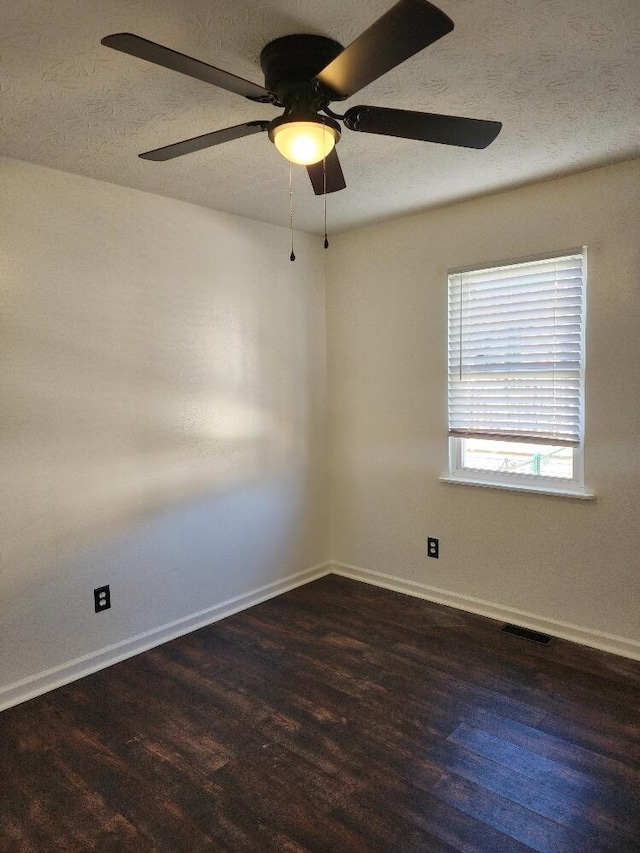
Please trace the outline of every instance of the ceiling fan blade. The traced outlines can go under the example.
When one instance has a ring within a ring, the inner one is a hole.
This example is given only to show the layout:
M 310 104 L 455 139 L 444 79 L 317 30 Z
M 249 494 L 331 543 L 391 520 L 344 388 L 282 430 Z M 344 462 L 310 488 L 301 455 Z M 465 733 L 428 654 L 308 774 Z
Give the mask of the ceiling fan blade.
M 348 46 L 315 77 L 341 99 L 351 96 L 368 84 L 451 31 L 454 27 L 453 21 L 444 13 L 426 0 L 400 0 L 394 6 Z
M 344 118 L 345 126 L 352 130 L 357 131 L 425 141 L 449 145 L 480 149 L 487 147 L 498 135 L 502 127 L 500 122 L 490 121 L 404 110 L 367 106 L 355 106 L 347 111 Z
M 164 161 L 220 144 L 267 130 L 269 122 L 263 121 L 255 121 L 223 129 L 179 142 L 140 154 L 139 158 L 155 161 Z
M 326 193 L 329 194 L 346 188 L 346 184 L 339 159 L 335 147 L 326 158 L 325 162 L 326 166 Z M 307 166 L 307 170 L 313 187 L 314 193 L 322 196 L 325 192 L 325 168 L 322 160 L 318 163 Z
M 249 81 L 131 33 L 116 33 L 102 38 L 101 43 L 106 46 L 214 85 L 245 97 L 254 101 L 269 103 L 273 102 L 272 96 L 262 87 Z

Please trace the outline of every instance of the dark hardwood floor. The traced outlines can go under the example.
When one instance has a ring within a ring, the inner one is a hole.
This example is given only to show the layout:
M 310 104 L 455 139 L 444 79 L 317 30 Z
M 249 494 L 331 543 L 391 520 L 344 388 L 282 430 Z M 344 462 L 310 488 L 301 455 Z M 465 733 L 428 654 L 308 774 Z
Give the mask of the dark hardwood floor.
M 546 648 L 502 633 L 493 621 L 332 575 L 0 714 L 1 809 L 0 850 L 7 853 L 98 851 L 185 853 L 192 851 L 356 852 L 539 851 L 550 853 L 640 850 L 640 663 L 556 640 Z

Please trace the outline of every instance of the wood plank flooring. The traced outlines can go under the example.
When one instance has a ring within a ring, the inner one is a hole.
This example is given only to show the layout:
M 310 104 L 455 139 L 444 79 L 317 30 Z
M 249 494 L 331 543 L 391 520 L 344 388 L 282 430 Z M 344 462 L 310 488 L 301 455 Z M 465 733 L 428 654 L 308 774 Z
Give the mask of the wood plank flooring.
M 500 633 L 497 622 L 332 575 L 0 714 L 1 853 L 41 853 L 86 851 L 164 853 L 274 851 L 281 853 L 441 853 L 459 851 L 640 852 L 640 663 L 555 640 L 546 648 Z

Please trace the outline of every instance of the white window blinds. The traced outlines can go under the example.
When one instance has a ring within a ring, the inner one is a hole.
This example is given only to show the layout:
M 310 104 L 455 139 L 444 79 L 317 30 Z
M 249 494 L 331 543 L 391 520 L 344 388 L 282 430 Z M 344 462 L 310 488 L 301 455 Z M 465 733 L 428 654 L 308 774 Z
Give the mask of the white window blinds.
M 449 436 L 476 437 L 576 446 L 581 440 L 581 388 L 583 353 L 583 306 L 584 302 L 583 253 L 562 257 L 449 275 Z

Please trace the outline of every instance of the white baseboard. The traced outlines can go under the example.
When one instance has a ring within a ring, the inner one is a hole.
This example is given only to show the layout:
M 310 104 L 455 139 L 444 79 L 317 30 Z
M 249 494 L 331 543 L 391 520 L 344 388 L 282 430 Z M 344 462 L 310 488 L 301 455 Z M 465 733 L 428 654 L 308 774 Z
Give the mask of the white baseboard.
M 226 600 L 203 610 L 119 642 L 6 686 L 0 689 L 0 711 L 28 700 L 183 635 L 203 627 L 276 596 L 329 574 L 331 570 L 329 562 L 314 566 L 235 597 Z
M 494 603 L 344 563 L 332 562 L 314 566 L 217 604 L 209 608 L 114 644 L 35 675 L 0 688 L 0 711 L 18 704 L 217 621 L 331 573 L 488 617 L 500 621 L 520 625 L 587 646 L 640 661 L 640 642 L 536 615 Z
M 518 625 L 597 649 L 640 661 L 640 642 L 630 639 L 555 620 L 480 599 L 445 590 L 345 563 L 332 562 L 332 572 L 338 575 L 449 606 L 504 622 Z

